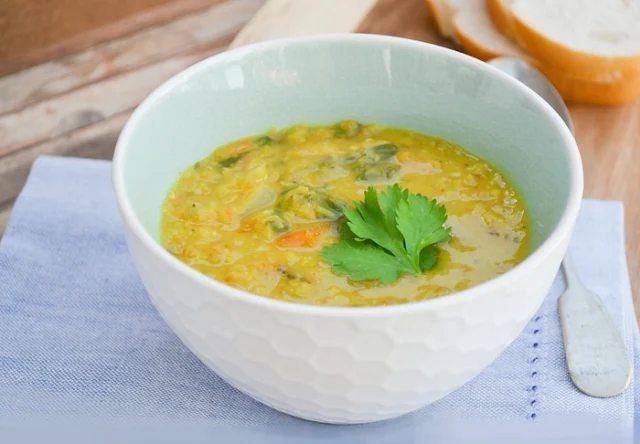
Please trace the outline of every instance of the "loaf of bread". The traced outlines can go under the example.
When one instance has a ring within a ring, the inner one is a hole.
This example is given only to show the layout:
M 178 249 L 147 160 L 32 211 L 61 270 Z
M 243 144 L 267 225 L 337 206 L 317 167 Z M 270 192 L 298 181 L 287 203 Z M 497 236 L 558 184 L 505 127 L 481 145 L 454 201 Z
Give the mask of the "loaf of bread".
M 622 104 L 640 97 L 640 0 L 426 0 L 441 34 L 458 42 L 468 54 L 485 61 L 500 56 L 513 56 L 525 59 L 538 68 L 554 85 L 567 102 L 602 105 Z

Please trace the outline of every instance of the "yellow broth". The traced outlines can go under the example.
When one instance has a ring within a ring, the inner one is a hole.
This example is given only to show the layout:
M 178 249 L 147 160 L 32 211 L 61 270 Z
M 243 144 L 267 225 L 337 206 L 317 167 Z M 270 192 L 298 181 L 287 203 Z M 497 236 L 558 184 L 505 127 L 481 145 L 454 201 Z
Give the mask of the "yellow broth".
M 183 262 L 217 280 L 262 296 L 299 303 L 339 306 L 377 306 L 429 299 L 465 289 L 502 274 L 523 260 L 528 252 L 526 210 L 521 199 L 502 174 L 485 161 L 448 141 L 401 129 L 344 121 L 331 126 L 296 126 L 227 144 L 183 173 L 162 207 L 161 240 L 164 247 Z M 345 276 L 334 273 L 320 255 L 320 249 L 339 240 L 340 206 L 362 200 L 365 189 L 372 185 L 381 190 L 394 183 L 443 203 L 449 216 L 446 225 L 451 228 L 452 241 L 438 246 L 441 250 L 436 268 L 419 276 L 405 275 L 394 284 L 384 285 L 377 281 L 352 282 Z

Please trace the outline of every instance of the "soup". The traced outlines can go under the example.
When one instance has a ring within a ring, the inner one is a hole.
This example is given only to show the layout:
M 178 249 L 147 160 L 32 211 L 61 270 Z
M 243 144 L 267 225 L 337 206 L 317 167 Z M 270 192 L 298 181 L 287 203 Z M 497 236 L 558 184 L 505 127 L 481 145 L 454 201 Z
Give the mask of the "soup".
M 164 247 L 183 262 L 214 279 L 261 296 L 307 304 L 339 306 L 376 306 L 411 302 L 442 296 L 471 287 L 506 272 L 524 259 L 528 253 L 527 214 L 521 198 L 501 173 L 488 163 L 451 142 L 406 130 L 348 121 L 328 126 L 300 125 L 233 142 L 217 149 L 208 157 L 196 163 L 182 174 L 164 202 L 161 223 L 161 241 Z M 439 253 L 436 265 L 423 273 L 402 275 L 396 282 L 384 284 L 379 280 L 356 281 L 336 271 L 323 257 L 322 250 L 338 242 L 345 209 L 362 200 L 368 186 L 382 191 L 393 184 L 436 200 L 446 209 L 450 241 L 438 244 Z

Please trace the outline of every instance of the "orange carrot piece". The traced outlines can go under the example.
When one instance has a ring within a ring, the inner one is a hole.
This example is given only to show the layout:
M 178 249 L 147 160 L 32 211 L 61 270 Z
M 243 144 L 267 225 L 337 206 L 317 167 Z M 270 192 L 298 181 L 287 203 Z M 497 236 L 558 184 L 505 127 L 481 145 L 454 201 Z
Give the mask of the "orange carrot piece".
M 316 245 L 319 239 L 322 231 L 318 228 L 315 229 L 301 230 L 285 235 L 281 237 L 277 240 L 277 244 L 282 247 L 311 247 Z

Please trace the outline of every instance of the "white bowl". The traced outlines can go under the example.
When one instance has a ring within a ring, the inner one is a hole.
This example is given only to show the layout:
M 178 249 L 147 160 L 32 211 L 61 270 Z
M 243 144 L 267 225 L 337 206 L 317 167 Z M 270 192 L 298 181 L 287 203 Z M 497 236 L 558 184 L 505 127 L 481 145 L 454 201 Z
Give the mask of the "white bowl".
M 361 423 L 396 417 L 428 405 L 460 387 L 492 363 L 519 334 L 537 310 L 550 287 L 566 249 L 579 208 L 583 186 L 580 156 L 572 135 L 552 109 L 530 90 L 485 64 L 454 51 L 414 41 L 373 35 L 332 35 L 272 41 L 222 53 L 190 67 L 157 89 L 133 114 L 119 138 L 113 164 L 113 179 L 130 252 L 153 302 L 171 328 L 204 363 L 233 386 L 266 405 L 295 416 L 328 423 Z M 449 139 L 484 157 L 505 172 L 525 197 L 531 218 L 532 253 L 523 263 L 501 276 L 467 290 L 441 298 L 402 305 L 373 308 L 315 307 L 273 300 L 232 288 L 197 272 L 168 253 L 157 243 L 161 203 L 180 172 L 221 144 L 277 126 L 283 127 L 302 122 L 331 122 L 348 118 L 408 128 Z

